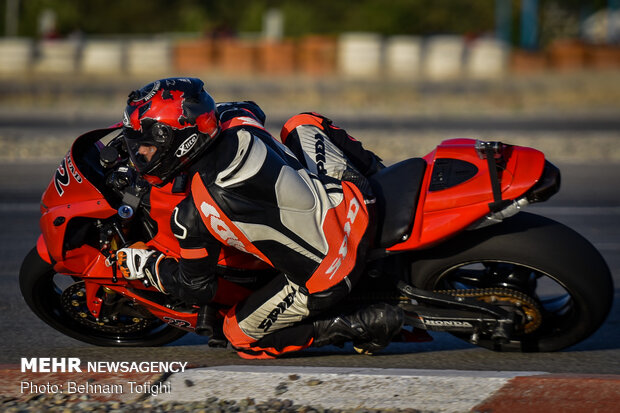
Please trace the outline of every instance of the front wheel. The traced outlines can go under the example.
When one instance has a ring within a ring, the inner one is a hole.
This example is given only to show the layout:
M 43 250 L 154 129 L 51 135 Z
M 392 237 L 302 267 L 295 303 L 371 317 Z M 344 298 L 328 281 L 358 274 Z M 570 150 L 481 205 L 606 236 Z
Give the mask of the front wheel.
M 508 342 L 498 343 L 487 337 L 479 337 L 478 345 L 498 351 L 548 352 L 560 350 L 575 344 L 590 336 L 601 326 L 610 310 L 613 298 L 613 283 L 609 268 L 600 254 L 585 238 L 566 226 L 547 218 L 527 213 L 520 213 L 502 223 L 475 231 L 465 232 L 438 247 L 420 254 L 421 258 L 414 257 L 411 266 L 411 281 L 416 287 L 432 290 L 502 289 L 525 294 L 537 302 L 539 310 L 532 313 L 535 328 L 518 332 Z M 480 297 L 488 302 L 496 301 L 498 305 L 514 305 L 509 298 L 501 297 Z M 468 336 L 458 336 L 468 341 Z
M 96 319 L 87 311 L 83 282 L 66 275 L 56 274 L 51 265 L 41 259 L 35 247 L 25 258 L 20 269 L 19 282 L 22 295 L 28 306 L 39 318 L 58 331 L 68 336 L 87 343 L 103 346 L 160 346 L 176 340 L 185 335 L 186 332 L 165 324 L 141 308 L 135 306 L 122 297 L 117 297 L 106 305 L 114 308 L 114 312 L 108 318 Z

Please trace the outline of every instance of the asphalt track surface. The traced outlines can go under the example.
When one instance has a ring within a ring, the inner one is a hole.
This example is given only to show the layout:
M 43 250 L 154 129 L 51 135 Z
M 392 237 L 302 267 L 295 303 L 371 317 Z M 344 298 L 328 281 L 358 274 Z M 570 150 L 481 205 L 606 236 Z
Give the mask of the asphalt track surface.
M 564 373 L 620 374 L 620 307 L 618 303 L 620 279 L 620 190 L 616 182 L 620 174 L 620 164 L 604 164 L 560 165 L 563 173 L 563 190 L 545 205 L 531 207 L 530 211 L 542 214 L 569 225 L 585 236 L 601 251 L 612 271 L 616 287 L 614 307 L 605 324 L 595 335 L 570 349 L 558 353 L 526 354 L 497 353 L 475 347 L 445 334 L 433 334 L 435 341 L 428 343 L 391 345 L 380 355 L 369 357 L 355 355 L 350 347 L 310 350 L 275 361 L 242 361 L 229 349 L 210 349 L 204 338 L 191 334 L 170 345 L 159 348 L 137 348 L 127 349 L 94 347 L 61 335 L 36 318 L 28 309 L 19 294 L 17 275 L 21 260 L 34 244 L 38 235 L 38 200 L 56 167 L 56 163 L 29 163 L 9 162 L 0 166 L 0 318 L 2 332 L 0 339 L 0 364 L 18 364 L 21 357 L 47 356 L 58 357 L 79 357 L 85 360 L 182 360 L 196 366 L 247 364 L 346 367 L 365 367 L 513 371 L 522 370 Z

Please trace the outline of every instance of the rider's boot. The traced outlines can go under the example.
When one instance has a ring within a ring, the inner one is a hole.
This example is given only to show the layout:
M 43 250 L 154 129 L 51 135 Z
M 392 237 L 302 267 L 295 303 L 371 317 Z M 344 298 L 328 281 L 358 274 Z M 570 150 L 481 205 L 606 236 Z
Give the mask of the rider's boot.
M 405 319 L 401 308 L 384 303 L 378 303 L 358 310 L 351 314 L 337 316 L 333 318 L 314 321 L 314 340 L 312 345 L 316 347 L 327 345 L 341 345 L 351 340 L 357 352 L 368 354 L 372 354 L 386 347 L 394 336 L 401 331 Z

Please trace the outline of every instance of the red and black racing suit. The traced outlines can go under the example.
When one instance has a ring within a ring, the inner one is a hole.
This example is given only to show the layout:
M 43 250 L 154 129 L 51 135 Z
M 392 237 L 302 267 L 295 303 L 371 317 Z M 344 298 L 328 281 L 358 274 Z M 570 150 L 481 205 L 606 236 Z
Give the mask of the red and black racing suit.
M 191 188 L 190 195 L 176 207 L 171 218 L 172 229 L 180 244 L 181 256 L 179 262 L 167 258 L 159 267 L 165 290 L 191 304 L 206 305 L 214 296 L 217 289 L 216 265 L 222 245 L 228 245 L 254 255 L 280 272 L 271 281 L 231 309 L 224 318 L 223 332 L 242 357 L 265 358 L 308 347 L 314 339 L 311 317 L 332 306 L 349 293 L 359 274 L 370 236 L 369 213 L 364 196 L 357 185 L 309 170 L 308 158 L 300 162 L 298 127 L 304 127 L 313 119 L 318 133 L 322 127 L 330 127 L 326 119 L 314 114 L 297 115 L 287 122 L 283 134 L 297 154 L 271 136 L 264 128 L 264 113 L 252 102 L 218 104 L 222 133 L 203 156 L 188 170 Z

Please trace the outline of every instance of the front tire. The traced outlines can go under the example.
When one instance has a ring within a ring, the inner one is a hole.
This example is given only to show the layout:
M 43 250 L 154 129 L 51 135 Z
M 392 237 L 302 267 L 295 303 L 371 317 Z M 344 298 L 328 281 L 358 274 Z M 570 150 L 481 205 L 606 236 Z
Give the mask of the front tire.
M 39 318 L 58 331 L 75 339 L 91 344 L 102 346 L 134 347 L 139 346 L 160 346 L 176 340 L 185 335 L 185 331 L 175 328 L 155 319 L 149 319 L 138 325 L 142 328 L 127 329 L 127 331 L 115 332 L 97 325 L 96 320 L 89 320 L 92 316 L 83 311 L 84 320 L 78 320 L 66 311 L 66 307 L 63 303 L 63 292 L 69 288 L 76 290 L 77 282 L 70 277 L 55 273 L 51 265 L 42 259 L 34 247 L 24 259 L 20 271 L 19 280 L 22 296 L 29 307 Z
M 418 253 L 421 258 L 413 257 L 411 268 L 411 283 L 418 287 L 433 290 L 505 287 L 524 292 L 539 302 L 542 308 L 540 326 L 530 333 L 518 335 L 506 343 L 496 343 L 482 336 L 477 345 L 498 351 L 546 352 L 560 350 L 578 343 L 593 334 L 602 324 L 610 311 L 613 299 L 613 283 L 609 268 L 600 254 L 591 243 L 573 230 L 562 224 L 541 216 L 527 213 L 520 213 L 500 224 L 473 231 L 468 231 L 431 250 Z M 459 336 L 466 340 L 470 337 Z

